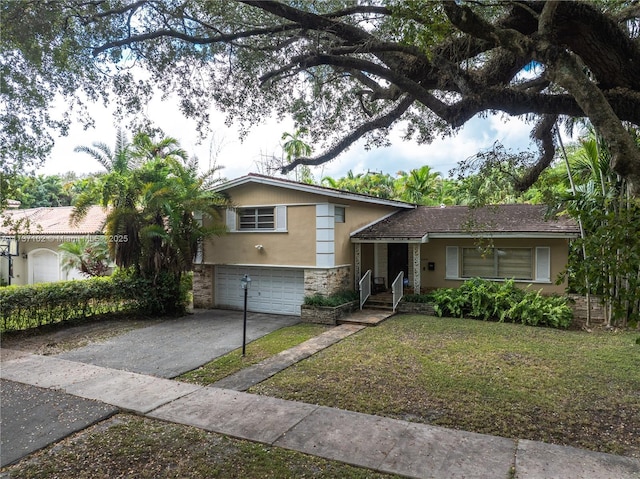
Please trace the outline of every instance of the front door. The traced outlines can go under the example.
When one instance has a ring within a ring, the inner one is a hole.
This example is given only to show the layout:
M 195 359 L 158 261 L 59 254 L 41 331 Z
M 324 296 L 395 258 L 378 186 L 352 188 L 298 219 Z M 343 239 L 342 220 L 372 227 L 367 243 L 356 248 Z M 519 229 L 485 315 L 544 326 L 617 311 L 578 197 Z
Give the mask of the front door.
M 404 243 L 388 243 L 388 287 L 390 287 L 397 276 L 401 271 L 404 272 L 404 277 L 408 278 L 408 244 Z

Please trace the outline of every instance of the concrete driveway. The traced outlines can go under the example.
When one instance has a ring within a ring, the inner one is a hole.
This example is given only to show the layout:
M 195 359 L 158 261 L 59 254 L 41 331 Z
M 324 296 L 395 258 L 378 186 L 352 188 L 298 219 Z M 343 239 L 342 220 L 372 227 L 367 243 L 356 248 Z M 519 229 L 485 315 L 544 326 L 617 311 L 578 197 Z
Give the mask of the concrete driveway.
M 96 343 L 54 356 L 62 359 L 165 378 L 171 378 L 198 367 L 213 359 L 242 346 L 243 313 L 238 311 L 216 310 L 204 310 L 185 317 L 163 321 L 119 335 L 101 343 Z M 43 388 L 2 380 L 0 386 L 2 405 L 0 412 L 0 466 L 5 466 L 47 445 L 63 438 L 117 412 L 118 408 L 98 402 Z M 298 323 L 300 317 L 247 313 L 247 343 L 283 327 Z
M 114 337 L 104 342 L 94 344 L 57 355 L 58 358 L 165 378 L 172 378 L 198 367 L 214 359 L 242 346 L 243 312 L 224 310 L 201 310 L 192 315 L 164 321 Z M 298 323 L 300 317 L 255 313 L 247 313 L 247 343 L 278 329 Z

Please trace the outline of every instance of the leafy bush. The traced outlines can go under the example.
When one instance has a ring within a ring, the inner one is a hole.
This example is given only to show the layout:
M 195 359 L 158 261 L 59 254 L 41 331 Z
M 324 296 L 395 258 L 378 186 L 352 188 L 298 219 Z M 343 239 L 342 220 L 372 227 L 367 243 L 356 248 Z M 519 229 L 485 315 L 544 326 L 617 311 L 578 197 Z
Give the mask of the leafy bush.
M 97 277 L 92 279 L 7 287 L 0 289 L 0 314 L 2 331 L 27 329 L 53 323 L 112 313 L 129 312 L 142 310 L 139 286 L 136 282 L 126 278 Z
M 464 282 L 459 288 L 445 288 L 437 290 L 430 294 L 436 313 L 440 316 L 467 317 L 485 320 L 497 320 L 501 322 L 517 322 L 529 325 L 549 326 L 559 328 L 569 327 L 573 318 L 573 313 L 565 298 L 558 296 L 544 296 L 538 291 L 529 291 L 518 288 L 512 280 L 501 283 L 476 278 Z
M 353 291 L 343 291 L 326 296 L 317 293 L 311 296 L 306 296 L 304 299 L 304 304 L 306 305 L 320 307 L 334 307 L 357 300 L 359 297 L 358 293 Z
M 154 284 L 153 280 L 143 278 L 129 270 L 119 270 L 111 277 L 98 277 L 77 281 L 68 281 L 19 286 L 10 286 L 0 289 L 0 330 L 5 331 L 26 329 L 59 322 L 115 313 L 139 313 L 149 315 L 180 314 L 184 312 L 189 293 L 191 277 L 185 274 L 179 284 L 174 275 L 164 274 L 159 275 Z
M 402 298 L 404 302 L 415 303 L 430 303 L 434 302 L 432 294 L 405 294 Z

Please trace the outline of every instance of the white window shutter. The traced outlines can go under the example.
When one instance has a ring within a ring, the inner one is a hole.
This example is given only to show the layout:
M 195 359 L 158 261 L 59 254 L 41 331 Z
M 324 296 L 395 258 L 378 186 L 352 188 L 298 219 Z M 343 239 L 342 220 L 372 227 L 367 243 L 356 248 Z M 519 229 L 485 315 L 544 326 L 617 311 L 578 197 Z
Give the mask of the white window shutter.
M 446 246 L 446 268 L 445 277 L 449 279 L 459 279 L 459 269 L 458 250 L 458 246 Z
M 237 230 L 236 223 L 236 213 L 235 209 L 230 208 L 226 208 L 226 225 L 229 231 L 235 231 Z
M 551 282 L 550 267 L 550 247 L 536 247 L 536 265 L 535 280 L 538 281 Z
M 276 228 L 275 226 L 276 231 L 287 231 L 287 206 L 275 206 L 275 218 Z

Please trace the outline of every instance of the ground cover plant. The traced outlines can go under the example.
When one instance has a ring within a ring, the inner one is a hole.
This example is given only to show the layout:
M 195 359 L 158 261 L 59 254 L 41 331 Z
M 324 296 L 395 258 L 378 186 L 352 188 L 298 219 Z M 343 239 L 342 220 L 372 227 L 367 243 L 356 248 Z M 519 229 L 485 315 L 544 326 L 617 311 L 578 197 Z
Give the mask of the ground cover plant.
M 4 469 L 8 477 L 18 479 L 86 478 L 91 479 L 176 477 L 183 478 L 242 478 L 275 477 L 284 479 L 313 478 L 380 479 L 397 477 L 318 458 L 296 452 L 245 441 L 233 439 L 192 427 L 167 423 L 137 416 L 122 414 L 114 417 L 47 448 L 24 461 Z
M 324 307 L 336 307 L 350 302 L 355 301 L 359 298 L 359 293 L 352 291 L 342 291 L 340 292 L 326 296 L 318 293 L 309 296 L 305 296 L 304 300 L 304 304 L 309 306 Z
M 500 283 L 479 278 L 475 278 L 465 281 L 459 288 L 440 288 L 428 294 L 420 295 L 405 295 L 404 302 L 432 303 L 437 315 L 442 316 L 465 317 L 476 319 L 520 323 L 533 326 L 547 326 L 559 328 L 566 328 L 570 326 L 573 318 L 573 314 L 566 298 L 559 296 L 545 296 L 536 290 L 518 288 L 513 280 L 507 280 Z
M 507 437 L 543 441 L 640 458 L 640 349 L 636 342 L 637 332 L 602 332 L 591 333 L 451 318 L 438 318 L 419 315 L 399 315 L 374 328 L 368 328 L 255 386 L 249 392 L 406 420 Z
M 264 336 L 248 344 L 246 348 L 246 355 L 243 357 L 239 348 L 196 369 L 183 374 L 176 379 L 181 381 L 205 385 L 211 384 L 242 369 L 257 363 L 316 336 L 327 330 L 329 326 L 307 323 L 300 323 L 295 325 L 279 329 Z

